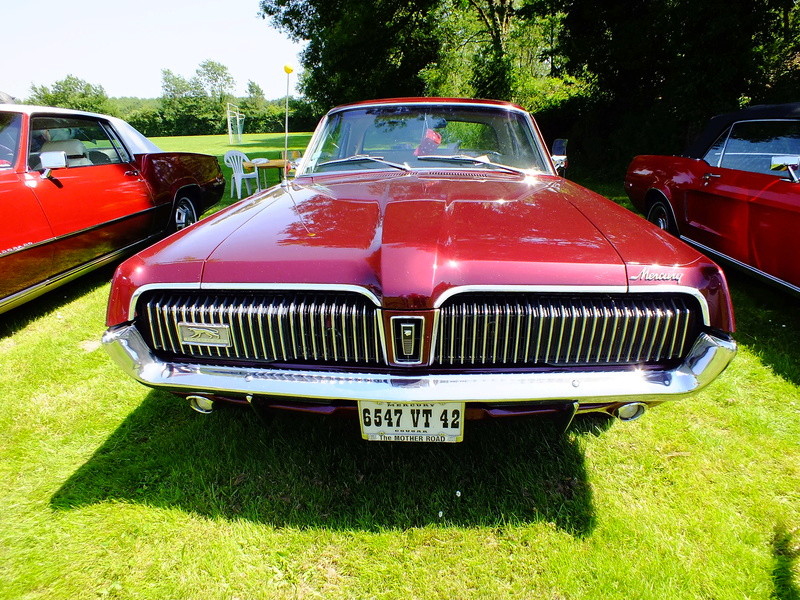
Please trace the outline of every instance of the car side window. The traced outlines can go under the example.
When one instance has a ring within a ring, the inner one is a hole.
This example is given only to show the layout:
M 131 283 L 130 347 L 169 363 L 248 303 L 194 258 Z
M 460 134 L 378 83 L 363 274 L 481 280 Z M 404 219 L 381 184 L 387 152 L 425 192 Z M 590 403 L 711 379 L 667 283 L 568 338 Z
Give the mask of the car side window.
M 783 155 L 800 155 L 800 121 L 780 120 L 771 121 L 747 121 L 734 124 L 721 157 L 720 167 L 783 177 L 788 176 L 784 173 L 771 170 L 772 157 Z
M 15 164 L 19 146 L 22 115 L 18 113 L 0 113 L 0 169 L 6 168 L 10 168 Z
M 128 162 L 128 156 L 118 138 L 109 125 L 93 118 L 50 116 L 35 116 L 31 120 L 28 166 L 34 170 L 41 170 L 40 156 L 42 152 L 55 151 L 62 151 L 66 154 L 68 167 L 82 167 Z
M 709 165 L 719 167 L 722 155 L 722 151 L 731 129 L 726 129 L 717 139 L 707 152 L 703 158 Z

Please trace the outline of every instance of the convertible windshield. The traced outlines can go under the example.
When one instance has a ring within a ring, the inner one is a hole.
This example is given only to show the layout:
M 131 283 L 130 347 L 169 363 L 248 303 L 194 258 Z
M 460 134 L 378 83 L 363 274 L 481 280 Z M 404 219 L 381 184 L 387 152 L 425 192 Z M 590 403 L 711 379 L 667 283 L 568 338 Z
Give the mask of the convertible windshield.
M 522 112 L 492 106 L 425 104 L 363 107 L 347 109 L 329 115 L 308 152 L 308 161 L 301 174 L 374 169 L 440 169 L 447 168 L 547 172 L 548 168 L 527 118 Z

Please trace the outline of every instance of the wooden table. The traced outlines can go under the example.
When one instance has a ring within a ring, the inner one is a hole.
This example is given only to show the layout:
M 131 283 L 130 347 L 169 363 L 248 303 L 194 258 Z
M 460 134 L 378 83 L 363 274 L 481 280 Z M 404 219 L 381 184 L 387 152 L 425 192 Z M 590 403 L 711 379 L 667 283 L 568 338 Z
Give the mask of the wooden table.
M 251 161 L 243 161 L 243 167 L 250 169 L 255 169 L 258 174 L 256 178 L 257 191 L 260 191 L 261 189 L 266 189 L 266 185 L 262 188 L 260 178 L 260 171 L 268 169 L 286 169 L 287 161 L 283 159 L 272 159 L 268 160 L 255 162 Z M 265 185 L 266 183 L 266 176 L 265 178 Z

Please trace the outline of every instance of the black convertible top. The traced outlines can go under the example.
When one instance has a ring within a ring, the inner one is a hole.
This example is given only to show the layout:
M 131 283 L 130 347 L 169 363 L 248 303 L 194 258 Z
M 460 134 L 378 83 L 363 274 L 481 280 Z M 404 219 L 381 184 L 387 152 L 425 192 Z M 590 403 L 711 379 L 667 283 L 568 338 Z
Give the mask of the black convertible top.
M 711 145 L 715 142 L 719 135 L 735 122 L 745 120 L 778 119 L 788 119 L 793 118 L 800 119 L 800 102 L 793 103 L 766 105 L 757 105 L 741 110 L 714 116 L 708 123 L 703 131 L 686 148 L 684 156 L 694 158 L 702 158 Z

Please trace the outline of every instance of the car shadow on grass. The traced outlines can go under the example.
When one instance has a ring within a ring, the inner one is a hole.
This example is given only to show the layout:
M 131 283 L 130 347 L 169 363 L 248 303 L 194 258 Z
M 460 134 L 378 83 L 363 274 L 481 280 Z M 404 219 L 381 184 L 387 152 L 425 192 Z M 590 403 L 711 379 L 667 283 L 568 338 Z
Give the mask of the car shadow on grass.
M 776 600 L 800 600 L 800 590 L 793 582 L 794 566 L 800 557 L 800 545 L 796 537 L 797 531 L 790 531 L 782 524 L 778 524 L 775 528 L 772 541 L 772 549 L 774 564 L 772 574 L 774 590 L 770 597 Z
M 725 272 L 732 292 L 737 330 L 735 336 L 738 342 L 747 346 L 766 364 L 777 374 L 796 385 L 800 385 L 800 348 L 796 342 L 800 337 L 800 313 L 798 309 L 800 298 L 784 290 L 766 284 L 752 277 L 731 269 Z
M 265 424 L 247 407 L 223 407 L 204 417 L 191 411 L 180 398 L 153 390 L 96 452 L 51 498 L 53 508 L 63 510 L 108 501 L 137 502 L 160 507 L 175 508 L 212 518 L 245 519 L 278 527 L 377 530 L 428 526 L 501 527 L 510 523 L 548 522 L 578 538 L 592 533 L 595 519 L 591 489 L 580 444 L 581 436 L 602 432 L 605 422 L 582 421 L 566 435 L 543 423 L 530 420 L 472 421 L 466 424 L 465 441 L 459 444 L 385 444 L 361 441 L 357 424 L 350 419 L 277 412 Z

